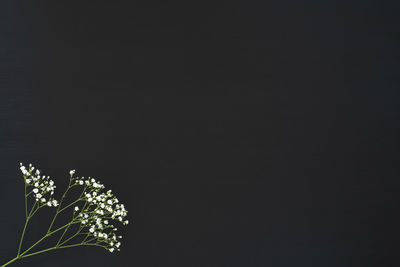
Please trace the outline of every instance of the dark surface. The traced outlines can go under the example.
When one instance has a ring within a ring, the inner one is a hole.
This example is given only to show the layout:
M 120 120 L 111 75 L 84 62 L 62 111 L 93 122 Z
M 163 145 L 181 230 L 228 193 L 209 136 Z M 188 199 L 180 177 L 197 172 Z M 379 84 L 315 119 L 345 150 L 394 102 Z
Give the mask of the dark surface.
M 0 263 L 14 257 L 23 224 L 23 184 L 18 168 L 18 162 L 33 163 L 57 182 L 59 191 L 63 188 L 69 170 L 75 168 L 80 175 L 97 177 L 110 187 L 127 206 L 132 223 L 125 229 L 122 251 L 115 255 L 98 248 L 74 248 L 52 252 L 16 262 L 13 266 L 261 266 L 330 267 L 400 266 L 399 170 L 400 96 L 399 9 L 395 1 L 277 1 L 208 2 L 134 1 L 100 3 L 95 1 L 0 1 L 0 163 L 1 172 Z M 48 223 L 47 216 L 40 216 L 27 234 L 28 244 L 41 235 L 40 226 Z

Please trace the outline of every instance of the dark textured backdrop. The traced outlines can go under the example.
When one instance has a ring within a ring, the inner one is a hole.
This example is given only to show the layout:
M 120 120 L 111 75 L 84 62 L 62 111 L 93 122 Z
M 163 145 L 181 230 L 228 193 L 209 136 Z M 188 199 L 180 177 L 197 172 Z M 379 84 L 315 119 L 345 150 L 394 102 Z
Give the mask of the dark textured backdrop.
M 12 266 L 136 266 L 247 266 L 334 267 L 400 266 L 399 170 L 400 96 L 399 9 L 395 1 L 202 1 L 196 4 L 190 1 L 0 1 L 0 206 L 0 261 L 4 262 L 15 255 L 18 239 L 23 226 L 23 185 L 18 168 L 19 161 L 36 164 L 43 172 L 52 176 L 61 190 L 69 169 L 75 168 L 80 175 L 97 177 L 116 192 L 129 209 L 132 223 L 125 231 L 122 252 L 113 255 L 99 248 L 76 248 L 52 252 L 17 262 Z M 37 225 L 29 229 L 27 242 L 31 242 L 41 234 L 39 225 L 48 221 L 38 215 Z

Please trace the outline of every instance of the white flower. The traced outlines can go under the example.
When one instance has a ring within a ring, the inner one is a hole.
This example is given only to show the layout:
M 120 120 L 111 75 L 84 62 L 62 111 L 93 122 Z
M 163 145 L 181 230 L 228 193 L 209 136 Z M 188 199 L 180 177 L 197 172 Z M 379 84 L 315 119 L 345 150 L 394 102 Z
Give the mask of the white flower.
M 118 199 L 114 195 L 111 190 L 106 191 L 104 185 L 99 181 L 90 177 L 86 178 L 82 177 L 78 177 L 74 178 L 75 170 L 69 172 L 71 176 L 70 181 L 74 181 L 74 185 L 79 185 L 84 186 L 82 194 L 82 198 L 77 199 L 76 204 L 73 208 L 73 221 L 81 224 L 80 228 L 84 228 L 88 238 L 94 238 L 95 242 L 102 242 L 107 250 L 112 252 L 119 249 L 121 236 L 117 236 L 117 228 L 112 224 L 119 221 L 126 226 L 129 222 L 126 217 L 128 213 L 123 204 L 120 204 Z M 31 165 L 27 169 L 21 164 L 20 170 L 24 175 L 25 185 L 30 184 L 33 195 L 37 201 L 45 203 L 38 206 L 42 207 L 46 205 L 53 208 L 60 204 L 52 197 L 56 186 L 49 176 L 41 176 L 39 170 L 34 171 L 34 167 Z
M 32 191 L 36 200 L 36 201 L 40 201 L 44 203 L 49 206 L 56 206 L 58 202 L 54 202 L 52 198 L 51 197 L 47 198 L 45 196 L 48 192 L 51 195 L 55 194 L 54 193 L 55 186 L 53 181 L 52 180 L 51 181 L 49 176 L 44 176 L 39 175 L 41 174 L 40 170 L 36 169 L 34 173 L 35 168 L 30 163 L 29 168 L 27 171 L 26 167 L 21 164 L 20 163 L 20 168 L 22 172 L 23 172 L 25 176 L 30 176 L 30 178 L 25 180 L 26 185 L 33 185 L 34 187 Z M 49 201 L 50 203 L 47 202 Z

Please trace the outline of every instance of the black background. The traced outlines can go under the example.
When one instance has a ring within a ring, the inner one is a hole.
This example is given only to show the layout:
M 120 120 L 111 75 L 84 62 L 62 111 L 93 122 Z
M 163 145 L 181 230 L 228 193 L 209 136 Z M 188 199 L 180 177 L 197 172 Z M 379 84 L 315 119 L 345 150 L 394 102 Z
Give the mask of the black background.
M 51 252 L 15 262 L 12 266 L 247 266 L 351 266 L 400 266 L 399 167 L 400 71 L 399 34 L 400 19 L 397 1 L 216 1 L 149 1 L 0 1 L 0 171 L 1 234 L 0 257 L 2 263 L 15 256 L 18 241 L 23 225 L 23 184 L 17 163 L 33 163 L 57 182 L 59 195 L 67 180 L 69 170 L 76 168 L 79 175 L 96 177 L 112 189 L 127 206 L 132 223 L 125 228 L 122 251 L 114 255 L 99 248 L 73 248 Z M 37 222 L 29 228 L 26 247 L 41 235 L 41 226 L 49 223 L 46 214 L 38 214 Z

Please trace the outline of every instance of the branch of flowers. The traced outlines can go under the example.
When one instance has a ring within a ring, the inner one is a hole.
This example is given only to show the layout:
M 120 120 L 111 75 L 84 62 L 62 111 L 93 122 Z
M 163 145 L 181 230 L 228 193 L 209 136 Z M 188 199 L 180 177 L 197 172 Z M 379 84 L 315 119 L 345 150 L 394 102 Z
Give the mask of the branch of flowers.
M 40 171 L 36 169 L 30 164 L 28 170 L 20 162 L 20 167 L 21 171 L 24 176 L 25 215 L 26 219 L 19 246 L 16 257 L 1 266 L 2 267 L 6 266 L 19 259 L 35 255 L 52 250 L 71 247 L 87 245 L 96 246 L 104 248 L 111 252 L 119 249 L 121 243 L 118 241 L 123 237 L 116 235 L 117 228 L 107 220 L 118 221 L 125 225 L 129 224 L 128 220 L 123 220 L 127 215 L 127 211 L 123 204 L 118 204 L 119 200 L 113 195 L 112 190 L 103 191 L 104 185 L 100 183 L 93 178 L 84 179 L 84 177 L 78 178 L 74 178 L 75 170 L 70 171 L 70 177 L 68 185 L 61 198 L 60 203 L 52 197 L 55 187 L 53 180 L 48 176 L 40 176 Z M 46 205 L 50 207 L 57 207 L 56 211 L 47 230 L 43 236 L 27 249 L 21 253 L 25 233 L 30 220 L 36 213 L 40 209 Z M 59 214 L 75 204 L 77 204 L 73 210 L 72 218 L 70 222 L 54 230 L 53 231 L 54 224 Z M 53 235 L 63 230 L 63 232 L 55 246 L 34 252 L 31 252 L 36 246 L 48 237 Z M 80 185 L 84 185 L 84 189 L 81 193 L 79 198 L 69 204 L 62 206 L 63 202 L 71 188 Z M 28 206 L 29 202 L 28 197 L 32 194 L 36 200 L 30 210 Z M 70 237 L 68 237 L 70 227 L 75 224 L 79 224 L 77 231 L 71 233 Z M 29 186 L 34 188 L 28 193 Z M 49 198 L 43 196 L 48 193 L 50 194 Z M 83 240 L 77 237 L 83 235 Z M 81 201 L 85 203 L 82 206 L 80 202 Z

